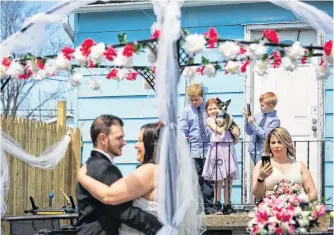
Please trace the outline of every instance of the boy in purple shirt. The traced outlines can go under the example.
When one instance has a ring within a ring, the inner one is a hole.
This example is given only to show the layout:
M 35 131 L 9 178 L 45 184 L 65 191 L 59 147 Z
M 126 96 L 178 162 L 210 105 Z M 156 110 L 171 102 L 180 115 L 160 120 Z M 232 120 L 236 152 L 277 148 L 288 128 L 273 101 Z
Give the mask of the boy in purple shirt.
M 277 112 L 275 108 L 278 102 L 277 97 L 273 92 L 268 92 L 261 95 L 259 99 L 260 104 L 261 108 L 261 112 L 254 115 L 254 117 L 250 116 L 245 108 L 243 113 L 245 117 L 245 132 L 251 136 L 251 142 L 248 150 L 252 159 L 254 164 L 261 159 L 261 155 L 263 150 L 263 145 L 264 141 L 270 132 L 275 128 L 280 127 L 280 120 L 277 116 Z
M 204 92 L 203 87 L 199 84 L 190 84 L 187 89 L 187 94 L 191 102 L 190 104 L 186 106 L 179 120 L 179 127 L 184 133 L 190 144 L 191 156 L 194 160 L 199 179 L 199 182 L 202 190 L 204 202 L 206 213 L 212 213 L 213 194 L 213 190 L 211 184 L 203 179 L 201 175 L 202 175 L 203 167 L 207 153 L 208 145 L 210 141 L 210 132 L 206 126 L 206 119 L 207 119 L 205 107 L 204 96 Z

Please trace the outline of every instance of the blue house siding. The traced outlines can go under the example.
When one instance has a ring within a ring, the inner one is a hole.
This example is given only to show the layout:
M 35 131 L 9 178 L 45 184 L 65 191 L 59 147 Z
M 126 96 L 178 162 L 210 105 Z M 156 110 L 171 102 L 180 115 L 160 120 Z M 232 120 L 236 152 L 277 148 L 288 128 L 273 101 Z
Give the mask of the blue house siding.
M 325 85 L 325 138 L 327 141 L 325 147 L 326 147 L 325 152 L 325 178 L 326 176 L 325 185 L 325 199 L 331 199 L 325 203 L 333 204 L 333 174 L 334 152 L 334 146 L 333 148 L 334 134 L 333 125 L 334 121 L 334 117 L 333 112 L 334 114 L 333 91 L 334 85 L 333 76 L 330 76 Z
M 96 77 L 102 82 L 102 92 L 89 90 L 87 82 L 91 76 L 83 70 L 85 74 L 83 83 L 78 89 L 77 99 L 75 103 L 76 125 L 81 128 L 83 144 L 82 157 L 82 163 L 89 157 L 92 146 L 89 129 L 93 121 L 98 115 L 107 113 L 119 116 L 124 120 L 125 138 L 128 144 L 124 147 L 123 156 L 114 159 L 125 176 L 137 167 L 135 144 L 142 124 L 157 121 L 157 109 L 154 94 L 143 89 L 143 78 L 139 77 L 136 82 L 124 81 L 120 82 L 107 80 L 104 73 Z M 202 33 L 208 31 L 209 26 L 215 27 L 222 38 L 244 39 L 244 24 L 291 22 L 300 21 L 292 13 L 268 3 L 220 5 L 211 6 L 191 7 L 182 9 L 182 27 L 187 29 L 192 33 Z M 150 28 L 153 21 L 147 14 L 156 19 L 152 10 L 145 10 L 146 14 L 142 11 L 108 12 L 75 14 L 75 45 L 79 45 L 85 38 L 92 38 L 97 42 L 101 42 L 114 44 L 118 43 L 117 33 L 126 33 L 128 41 L 142 40 L 150 37 Z M 234 117 L 238 125 L 243 129 L 243 118 L 242 113 L 244 97 L 244 76 L 226 75 L 219 71 L 215 78 L 209 78 L 202 76 L 196 76 L 193 81 L 203 83 L 205 87 L 205 99 L 219 97 L 224 100 L 232 99 L 229 111 Z M 328 108 L 333 101 L 333 85 L 328 85 L 328 80 L 326 90 L 326 139 L 333 139 L 333 131 L 327 130 L 333 127 L 333 109 Z M 232 203 L 241 203 L 241 179 L 233 182 Z M 181 77 L 178 89 L 180 95 L 178 99 L 179 107 L 179 114 L 183 111 L 185 96 L 184 92 L 185 80 Z M 144 65 L 148 64 L 145 52 L 134 57 L 134 65 Z M 321 9 L 326 10 L 332 9 L 332 2 L 317 2 L 313 4 Z M 241 175 L 242 144 L 236 145 L 238 157 L 239 171 Z M 216 59 L 220 56 L 218 52 L 213 50 L 202 54 L 212 59 Z M 326 169 L 332 169 L 333 155 L 326 154 Z M 334 182 L 326 181 L 326 195 L 331 194 Z M 325 151 L 333 153 L 333 148 L 329 144 Z M 202 55 L 197 55 L 194 61 L 199 61 Z M 333 170 L 329 170 L 331 175 Z

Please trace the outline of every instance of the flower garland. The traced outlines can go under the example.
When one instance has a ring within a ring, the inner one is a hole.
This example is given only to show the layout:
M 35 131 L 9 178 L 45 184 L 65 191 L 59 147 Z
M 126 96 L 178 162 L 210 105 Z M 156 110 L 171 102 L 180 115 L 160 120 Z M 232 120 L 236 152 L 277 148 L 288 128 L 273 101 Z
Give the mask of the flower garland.
M 264 76 L 267 72 L 269 67 L 277 68 L 282 67 L 287 71 L 293 71 L 298 68 L 298 63 L 305 64 L 309 58 L 316 56 L 321 56 L 320 64 L 315 66 L 316 75 L 318 79 L 325 79 L 330 75 L 329 66 L 333 64 L 334 49 L 332 41 L 326 42 L 323 47 L 303 47 L 298 41 L 294 42 L 292 46 L 279 44 L 279 37 L 275 30 L 266 29 L 263 33 L 263 37 L 255 42 L 228 40 L 219 39 L 219 36 L 215 28 L 210 27 L 208 31 L 203 34 L 190 34 L 184 29 L 185 35 L 183 46 L 189 57 L 187 64 L 181 66 L 183 76 L 187 79 L 192 79 L 198 74 L 210 77 L 216 76 L 218 70 L 224 69 L 226 74 L 245 74 L 250 63 L 255 60 L 254 71 L 260 76 Z M 42 80 L 50 76 L 55 76 L 58 72 L 66 71 L 70 74 L 69 81 L 72 86 L 77 86 L 81 84 L 82 75 L 72 73 L 72 69 L 76 67 L 81 67 L 89 69 L 98 68 L 105 68 L 108 72 L 105 79 L 121 81 L 125 79 L 129 81 L 135 81 L 140 73 L 138 71 L 139 66 L 133 66 L 133 56 L 144 48 L 151 66 L 141 67 L 148 73 L 155 75 L 155 64 L 157 57 L 155 50 L 149 44 L 158 40 L 162 33 L 158 25 L 154 23 L 151 28 L 151 36 L 149 40 L 127 43 L 125 34 L 118 34 L 120 45 L 106 45 L 103 43 L 97 43 L 91 39 L 86 39 L 82 44 L 75 48 L 64 47 L 55 57 L 49 58 L 36 57 L 28 53 L 20 58 L 4 57 L 0 66 L 0 78 L 8 77 L 26 80 L 30 78 L 37 80 Z M 222 61 L 211 61 L 203 56 L 199 64 L 194 64 L 194 56 L 200 53 L 207 49 L 217 48 L 223 59 Z M 266 52 L 266 46 L 273 46 L 279 48 L 279 52 L 275 51 L 271 57 Z M 100 82 L 96 80 L 89 81 L 91 89 L 98 90 Z M 323 50 L 323 54 L 315 53 L 315 50 Z M 146 81 L 145 88 L 149 88 Z
M 248 229 L 252 235 L 259 234 L 277 234 L 281 235 L 286 234 L 305 233 L 310 231 L 313 227 L 318 226 L 318 218 L 325 215 L 325 209 L 324 205 L 316 201 L 308 203 L 306 194 L 301 194 L 301 186 L 293 182 L 285 180 L 281 180 L 274 188 L 274 193 L 263 199 L 253 211 L 249 215 L 251 219 L 248 224 Z

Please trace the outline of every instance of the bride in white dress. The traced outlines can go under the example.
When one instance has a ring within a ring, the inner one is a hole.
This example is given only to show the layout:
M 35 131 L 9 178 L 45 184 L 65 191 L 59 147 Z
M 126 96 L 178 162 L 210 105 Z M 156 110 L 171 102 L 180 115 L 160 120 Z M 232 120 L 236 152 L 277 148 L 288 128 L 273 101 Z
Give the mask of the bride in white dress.
M 162 123 L 158 122 L 159 123 L 146 124 L 141 129 L 138 140 L 135 146 L 137 150 L 137 161 L 140 162 L 140 166 L 129 175 L 108 186 L 92 178 L 86 174 L 87 170 L 85 164 L 80 170 L 78 174 L 78 180 L 82 186 L 88 190 L 95 198 L 105 204 L 116 205 L 133 200 L 133 206 L 137 207 L 157 217 L 157 204 L 155 201 L 155 191 L 154 187 L 155 173 L 157 166 L 155 162 L 157 144 Z M 122 223 L 119 229 L 119 235 L 133 235 L 144 234 Z

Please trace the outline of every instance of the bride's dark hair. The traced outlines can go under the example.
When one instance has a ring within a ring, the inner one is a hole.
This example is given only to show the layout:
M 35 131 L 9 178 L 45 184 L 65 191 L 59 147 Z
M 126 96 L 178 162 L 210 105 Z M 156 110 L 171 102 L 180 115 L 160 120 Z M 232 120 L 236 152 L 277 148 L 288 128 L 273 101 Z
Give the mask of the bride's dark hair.
M 158 122 L 156 123 L 152 123 L 146 124 L 140 129 L 144 129 L 143 138 L 143 142 L 145 150 L 144 158 L 142 163 L 141 165 L 148 163 L 155 163 L 156 157 L 156 150 L 158 142 L 160 131 L 164 124 L 162 122 Z

